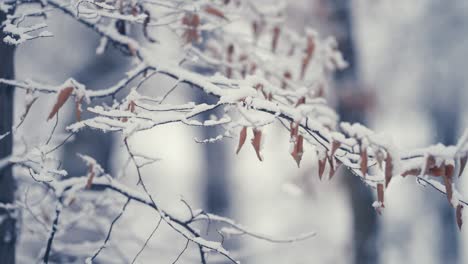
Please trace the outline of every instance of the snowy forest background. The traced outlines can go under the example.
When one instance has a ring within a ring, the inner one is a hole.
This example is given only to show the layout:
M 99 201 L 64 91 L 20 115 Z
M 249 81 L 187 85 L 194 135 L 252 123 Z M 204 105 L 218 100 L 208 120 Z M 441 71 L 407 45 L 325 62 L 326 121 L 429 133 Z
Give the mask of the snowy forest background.
M 279 123 L 267 130 L 263 153 L 264 160 L 259 162 L 249 142 L 237 156 L 237 137 L 207 144 L 198 144 L 193 140 L 214 137 L 220 133 L 218 128 L 189 127 L 178 124 L 169 124 L 139 133 L 131 139 L 131 147 L 144 156 L 155 157 L 157 161 L 142 168 L 147 186 L 157 199 L 160 206 L 178 214 L 187 213 L 187 205 L 230 218 L 256 232 L 285 238 L 312 231 L 317 233 L 312 238 L 288 243 L 271 243 L 246 236 L 234 236 L 224 245 L 240 263 L 384 263 L 468 263 L 466 227 L 458 231 L 454 210 L 448 205 L 446 196 L 429 187 L 422 187 L 411 177 L 395 177 L 385 194 L 385 208 L 379 217 L 372 206 L 376 193 L 342 168 L 332 180 L 318 180 L 315 163 L 306 162 L 314 153 L 305 151 L 300 168 L 290 160 L 288 134 Z M 317 29 L 321 36 L 337 35 L 338 46 L 350 66 L 335 75 L 332 87 L 327 93 L 327 98 L 340 114 L 342 121 L 360 121 L 373 130 L 391 135 L 395 144 L 402 148 L 420 148 L 440 142 L 446 145 L 455 145 L 468 124 L 466 103 L 468 76 L 465 69 L 468 56 L 468 2 L 461 0 L 449 1 L 427 0 L 404 1 L 368 0 L 288 0 L 286 24 L 300 32 L 306 27 Z M 88 87 L 101 88 L 118 81 L 122 73 L 131 69 L 133 58 L 110 46 L 103 55 L 96 55 L 96 48 L 100 46 L 100 38 L 89 29 L 60 11 L 53 11 L 47 19 L 47 28 L 55 37 L 30 40 L 18 46 L 15 57 L 15 79 L 60 84 L 71 76 Z M 82 263 L 100 247 L 111 223 L 119 213 L 124 199 L 106 196 L 99 200 L 100 192 L 96 190 L 85 199 L 98 199 L 100 204 L 82 208 L 69 230 L 60 233 L 54 243 L 51 263 Z M 124 175 L 122 182 L 133 185 L 138 179 L 134 167 L 128 164 L 128 154 L 117 150 L 125 147 L 122 136 L 117 133 L 101 133 L 91 130 L 83 130 L 59 150 L 64 167 L 70 175 L 85 175 L 88 170 L 76 153 L 92 156 L 110 175 Z M 20 212 L 16 254 L 16 263 L 41 263 L 47 237 L 48 223 L 53 220 L 54 204 L 44 197 L 44 189 L 28 189 L 32 180 L 18 176 L 16 196 L 32 204 Z M 158 224 L 158 214 L 143 205 L 131 203 L 116 224 L 108 243 L 94 263 L 131 263 Z M 47 141 L 56 120 L 44 121 L 56 100 L 56 96 L 44 96 L 39 98 L 13 139 L 27 146 Z M 162 223 L 134 263 L 173 263 L 186 245 L 186 240 Z M 159 27 L 150 27 L 148 33 L 160 42 L 147 45 L 154 60 L 170 61 L 178 58 L 180 41 L 169 31 Z M 157 76 L 142 84 L 141 91 L 150 96 L 163 96 L 173 86 L 168 78 Z M 69 103 L 62 107 L 54 138 L 58 143 L 66 137 L 65 128 L 76 119 L 74 104 Z M 189 102 L 214 100 L 193 90 L 178 88 L 171 95 L 172 99 Z M 17 88 L 14 99 L 15 125 L 21 120 L 28 94 Z M 200 263 L 196 245 L 190 243 L 186 252 L 179 257 L 178 263 Z M 224 257 L 215 254 L 208 256 L 208 263 L 230 263 Z M 462 195 L 468 187 L 466 177 L 461 177 L 457 188 Z M 207 237 L 218 240 L 220 236 L 212 229 Z M 23 169 L 14 167 L 14 175 L 27 174 Z M 93 115 L 83 111 L 82 120 Z M 14 154 L 24 150 L 14 147 Z M 96 212 L 99 217 L 88 217 Z

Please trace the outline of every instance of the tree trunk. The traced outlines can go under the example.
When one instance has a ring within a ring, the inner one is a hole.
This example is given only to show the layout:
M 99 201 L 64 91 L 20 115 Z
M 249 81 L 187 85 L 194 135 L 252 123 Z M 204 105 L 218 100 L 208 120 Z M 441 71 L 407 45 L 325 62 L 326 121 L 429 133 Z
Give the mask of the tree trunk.
M 9 210 L 4 208 L 0 208 L 0 262 L 3 264 L 15 264 L 16 223 L 15 214 L 14 210 Z M 0 83 L 0 135 L 10 132 L 13 122 L 13 113 L 14 87 L 4 85 Z M 14 46 L 8 45 L 3 43 L 4 34 L 0 28 L 0 78 L 10 79 L 14 78 Z M 12 170 L 11 166 L 7 166 L 0 170 L 0 203 L 5 204 L 9 204 L 14 201 L 15 181 L 12 174 Z M 0 140 L 0 160 L 11 155 L 13 143 L 13 135 L 9 135 Z M 6 14 L 0 11 L 0 24 L 5 20 Z
M 351 174 L 349 171 L 345 171 L 345 183 L 349 191 L 351 202 L 353 216 L 354 248 L 354 263 L 359 264 L 376 264 L 379 260 L 377 252 L 377 234 L 378 230 L 376 213 L 372 207 L 373 197 L 370 189 L 362 183 L 360 179 Z M 328 6 L 330 21 L 334 27 L 334 32 L 339 44 L 339 48 L 349 65 L 346 69 L 338 71 L 335 77 L 337 84 L 337 92 L 340 93 L 353 89 L 357 92 L 360 85 L 357 56 L 354 44 L 354 35 L 352 23 L 352 1 L 346 0 L 335 0 L 331 1 L 321 1 L 323 3 L 327 2 Z M 364 123 L 366 118 L 364 109 L 356 109 L 351 105 L 341 102 L 338 107 L 338 111 L 342 121 Z

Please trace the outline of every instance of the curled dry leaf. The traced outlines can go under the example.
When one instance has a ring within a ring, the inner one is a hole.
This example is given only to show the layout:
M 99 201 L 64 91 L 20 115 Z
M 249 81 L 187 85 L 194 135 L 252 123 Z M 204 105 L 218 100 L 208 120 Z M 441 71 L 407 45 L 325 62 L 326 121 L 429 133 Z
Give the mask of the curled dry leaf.
M 48 120 L 49 120 L 55 116 L 60 109 L 65 103 L 68 99 L 72 93 L 74 89 L 73 87 L 66 87 L 59 92 L 56 103 L 54 105 L 47 119 Z
M 362 174 L 364 178 L 366 177 L 368 168 L 368 162 L 367 149 L 363 148 L 361 151 L 360 168 Z
M 132 100 L 131 100 L 128 105 L 127 108 L 127 110 L 133 113 L 135 112 L 136 103 Z M 128 120 L 128 118 L 126 117 L 124 117 L 120 120 L 123 122 L 127 122 Z
M 452 165 L 446 165 L 445 168 L 445 174 L 443 175 L 445 188 L 446 188 L 446 193 L 449 203 L 451 203 L 453 195 L 452 181 L 452 177 L 454 172 L 454 166 Z
M 296 107 L 300 105 L 305 104 L 306 100 L 307 99 L 303 96 L 299 98 L 297 104 L 296 102 Z
M 314 53 L 315 47 L 315 42 L 313 36 L 308 36 L 307 41 L 307 45 L 305 57 L 303 59 L 301 69 L 301 76 L 300 74 L 301 80 L 304 79 L 305 75 L 305 73 L 312 58 Z
M 332 178 L 337 170 L 338 169 L 338 165 L 334 156 L 336 152 L 341 145 L 341 143 L 337 141 L 334 140 L 332 143 L 330 152 L 330 156 L 328 156 L 328 159 L 330 167 L 329 175 L 329 179 L 333 179 Z
M 417 176 L 421 174 L 421 169 L 411 169 L 406 171 L 401 174 L 402 177 L 411 176 Z
M 468 155 L 466 153 L 464 156 L 460 158 L 460 168 L 459 175 L 458 174 L 459 178 L 462 174 L 466 165 L 468 159 Z
M 446 166 L 442 165 L 438 167 L 437 166 L 435 167 L 431 167 L 433 168 L 429 169 L 428 175 L 436 177 L 444 176 L 446 172 L 445 167 Z
M 325 168 L 327 160 L 327 156 L 326 156 L 323 158 L 318 160 L 318 170 L 319 178 L 321 181 L 324 172 L 325 170 Z
M 304 152 L 303 147 L 303 137 L 302 135 L 298 135 L 295 140 L 293 151 L 291 153 L 292 156 L 296 162 L 298 167 L 300 167 L 300 162 L 302 158 Z
M 382 204 L 380 205 L 383 207 L 385 207 L 384 204 L 384 185 L 382 184 L 377 184 L 377 194 L 378 202 Z
M 329 156 L 328 159 L 330 167 L 329 172 L 329 180 L 331 180 L 335 173 L 337 168 L 335 166 L 335 162 L 334 162 L 335 160 L 333 156 Z
M 253 132 L 254 136 L 251 142 L 254 148 L 258 158 L 260 161 L 264 161 L 263 160 L 261 153 L 262 134 L 261 130 L 255 129 L 254 127 Z
M 387 155 L 385 159 L 385 187 L 389 187 L 388 186 L 391 180 L 393 172 L 393 168 L 392 159 L 391 155 L 388 152 Z
M 215 16 L 222 19 L 228 20 L 224 13 L 220 10 L 212 6 L 206 6 L 204 9 L 204 11 L 208 14 Z
M 272 52 L 275 53 L 277 48 L 279 38 L 281 30 L 278 26 L 275 26 L 273 29 L 272 47 Z
M 198 15 L 196 14 L 191 13 L 187 13 L 182 19 L 182 24 L 186 26 L 187 27 L 183 35 L 186 41 L 186 43 L 197 42 L 199 38 L 199 35 L 198 28 L 200 24 L 200 19 Z
M 243 127 L 241 131 L 240 132 L 238 147 L 236 151 L 236 153 L 237 155 L 240 151 L 246 140 L 247 134 L 247 127 Z
M 463 205 L 459 204 L 458 206 L 457 204 L 456 211 L 456 221 L 459 228 L 461 230 L 463 223 L 462 217 L 463 209 Z
M 332 143 L 331 148 L 330 155 L 333 157 L 341 145 L 341 143 L 335 140 Z
M 88 176 L 86 186 L 85 188 L 88 189 L 90 189 L 92 185 L 93 180 L 95 176 L 94 168 L 92 164 L 89 167 Z

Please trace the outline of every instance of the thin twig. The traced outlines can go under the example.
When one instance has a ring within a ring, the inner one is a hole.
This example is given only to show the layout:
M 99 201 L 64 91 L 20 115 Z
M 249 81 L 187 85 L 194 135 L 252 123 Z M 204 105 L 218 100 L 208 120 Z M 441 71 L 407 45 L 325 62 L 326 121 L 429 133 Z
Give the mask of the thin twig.
M 101 246 L 94 254 L 90 259 L 92 261 L 97 258 L 100 253 L 106 246 L 110 238 L 113 228 L 116 223 L 121 217 L 125 211 L 131 200 L 132 199 L 128 198 L 117 216 L 112 221 L 108 231 L 104 242 Z

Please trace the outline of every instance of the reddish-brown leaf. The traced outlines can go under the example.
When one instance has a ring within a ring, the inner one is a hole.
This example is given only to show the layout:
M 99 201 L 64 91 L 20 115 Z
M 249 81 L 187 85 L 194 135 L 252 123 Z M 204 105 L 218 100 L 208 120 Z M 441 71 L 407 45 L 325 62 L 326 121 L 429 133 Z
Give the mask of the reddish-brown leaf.
M 456 209 L 456 218 L 457 224 L 460 230 L 461 230 L 463 223 L 462 216 L 463 206 L 459 204 Z
M 332 142 L 331 149 L 330 153 L 332 157 L 335 155 L 336 150 L 338 150 L 341 145 L 341 143 L 337 141 L 333 140 L 335 141 Z
M 445 166 L 441 165 L 443 166 L 438 167 L 434 167 L 430 169 L 429 168 L 429 172 L 427 174 L 431 176 L 437 177 L 444 176 L 445 174 Z
M 298 167 L 300 167 L 300 162 L 302 158 L 304 152 L 303 147 L 303 137 L 302 135 L 298 135 L 296 138 L 296 139 L 293 150 L 291 154 L 294 159 L 296 162 Z
M 452 199 L 453 195 L 452 182 L 452 178 L 454 170 L 454 166 L 452 165 L 446 165 L 445 167 L 443 163 L 442 166 L 443 167 L 444 167 L 445 174 L 443 175 L 445 188 L 446 188 L 446 192 L 447 198 L 450 204 L 451 204 Z
M 133 100 L 131 101 L 130 101 L 128 106 L 128 110 L 133 113 L 135 112 L 135 108 L 136 106 L 135 102 Z
M 466 165 L 468 159 L 468 155 L 466 153 L 465 156 L 461 157 L 460 162 L 460 171 L 458 176 L 460 177 L 462 174 Z
M 327 161 L 327 157 L 322 158 L 324 159 L 319 159 L 318 162 L 318 168 L 319 178 L 321 181 L 324 172 L 325 170 L 326 163 Z
M 93 180 L 95 176 L 95 172 L 94 171 L 92 163 L 89 167 L 88 176 L 86 186 L 85 188 L 88 189 L 90 189 L 92 185 Z
M 263 160 L 262 156 L 260 152 L 261 152 L 261 148 L 262 134 L 261 130 L 258 130 L 254 128 L 253 131 L 254 137 L 251 141 L 252 144 L 254 148 L 258 158 L 260 161 L 264 161 Z
M 327 158 L 329 165 L 329 179 L 331 180 L 336 171 L 335 166 L 334 157 L 332 156 L 328 156 L 328 160 Z
M 296 104 L 296 107 L 302 104 L 305 104 L 306 99 L 303 95 L 302 98 L 301 96 Z
M 421 169 L 411 169 L 409 170 L 408 170 L 404 172 L 403 172 L 401 176 L 403 177 L 410 176 L 416 176 L 420 175 L 421 171 Z
M 49 120 L 55 116 L 60 109 L 65 103 L 68 99 L 72 93 L 74 89 L 73 87 L 66 87 L 60 91 L 58 95 L 57 100 L 50 113 L 47 120 Z
M 246 140 L 247 132 L 247 127 L 243 127 L 241 131 L 240 132 L 238 147 L 236 153 L 237 154 L 239 153 Z
M 381 203 L 381 207 L 385 207 L 384 204 L 384 185 L 382 184 L 377 184 L 377 194 L 378 202 Z
M 301 79 L 304 79 L 306 70 L 307 70 L 309 64 L 314 52 L 315 48 L 315 42 L 313 36 L 309 36 L 307 39 L 307 44 L 306 53 L 304 58 L 302 62 L 301 75 L 300 74 Z
M 183 35 L 184 39 L 185 37 L 186 43 L 194 42 L 198 41 L 199 37 L 198 27 L 200 23 L 200 19 L 198 15 L 196 14 L 187 13 L 182 19 L 182 24 L 186 26 L 187 28 L 184 33 Z
M 331 155 L 327 157 L 330 166 L 329 177 L 330 180 L 334 175 L 338 167 L 337 163 L 336 165 L 336 160 L 334 157 L 336 150 L 340 147 L 341 143 L 337 141 L 333 141 L 331 145 L 330 154 Z
M 134 100 L 130 101 L 127 107 L 127 110 L 133 113 L 135 111 L 135 107 L 136 105 L 134 101 L 132 101 Z M 127 122 L 128 120 L 128 118 L 126 117 L 124 117 L 120 120 L 123 122 Z
M 387 153 L 387 157 L 385 159 L 385 187 L 389 187 L 388 186 L 391 180 L 393 172 L 393 167 L 391 154 Z
M 214 7 L 210 6 L 206 6 L 204 9 L 205 12 L 209 14 L 223 19 L 228 20 L 225 15 L 222 11 Z
M 366 177 L 368 168 L 368 160 L 367 151 L 364 147 L 361 151 L 360 169 L 362 174 L 364 178 Z
M 281 30 L 278 26 L 275 26 L 273 30 L 272 47 L 272 52 L 275 53 L 277 48 L 279 38 Z

